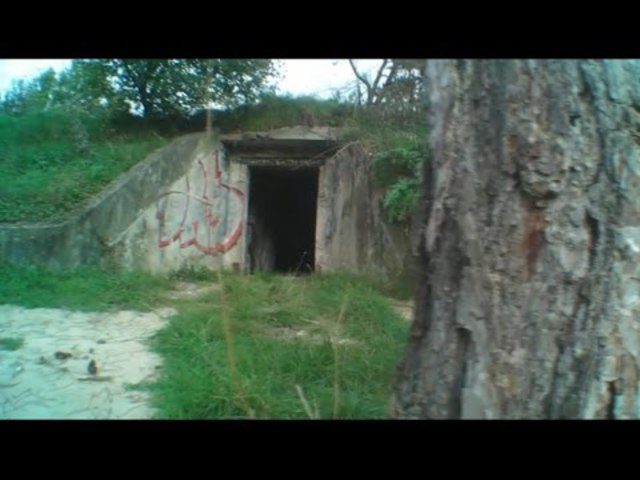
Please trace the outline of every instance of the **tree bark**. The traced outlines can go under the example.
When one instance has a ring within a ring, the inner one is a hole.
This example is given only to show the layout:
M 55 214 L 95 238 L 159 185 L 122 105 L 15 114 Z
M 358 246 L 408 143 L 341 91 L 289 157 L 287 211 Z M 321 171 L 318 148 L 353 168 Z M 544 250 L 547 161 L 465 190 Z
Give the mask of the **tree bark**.
M 433 161 L 425 167 L 422 207 L 421 268 L 416 313 L 405 358 L 399 369 L 392 405 L 392 415 L 401 418 L 586 418 L 640 418 L 640 332 L 640 81 L 640 61 L 480 60 L 428 60 L 425 78 L 429 104 L 429 126 Z

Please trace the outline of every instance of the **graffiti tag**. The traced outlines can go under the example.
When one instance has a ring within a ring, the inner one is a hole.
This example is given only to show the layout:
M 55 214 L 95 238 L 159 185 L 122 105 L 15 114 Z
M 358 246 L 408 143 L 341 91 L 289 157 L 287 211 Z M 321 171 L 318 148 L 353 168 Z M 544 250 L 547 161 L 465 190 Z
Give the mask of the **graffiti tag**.
M 189 174 L 185 178 L 186 183 L 184 191 L 174 190 L 166 192 L 158 198 L 156 217 L 159 223 L 159 231 L 158 246 L 164 248 L 177 241 L 180 248 L 194 247 L 203 253 L 209 255 L 225 253 L 235 246 L 242 234 L 243 227 L 244 193 L 239 189 L 223 182 L 219 164 L 218 152 L 213 152 L 206 163 L 199 159 L 197 173 L 191 180 Z

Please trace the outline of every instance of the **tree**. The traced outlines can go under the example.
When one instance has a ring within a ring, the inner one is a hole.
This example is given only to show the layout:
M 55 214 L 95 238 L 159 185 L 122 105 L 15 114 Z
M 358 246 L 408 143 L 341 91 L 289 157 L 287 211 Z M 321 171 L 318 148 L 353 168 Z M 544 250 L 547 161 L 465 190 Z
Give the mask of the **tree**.
M 369 107 L 392 101 L 402 100 L 404 102 L 417 103 L 422 84 L 422 67 L 425 60 L 409 59 L 383 59 L 374 75 L 370 76 L 360 71 L 353 59 L 348 59 L 349 63 L 358 83 L 358 93 L 359 103 Z M 364 90 L 364 94 L 360 93 L 361 86 Z
M 119 95 L 134 108 L 139 107 L 144 118 L 162 115 L 185 115 L 199 108 L 203 108 L 211 97 L 220 105 L 231 105 L 253 100 L 264 90 L 267 79 L 275 73 L 273 62 L 269 60 L 185 59 L 136 60 L 120 59 L 102 60 Z M 203 86 L 203 80 L 207 78 L 211 80 L 208 86 Z
M 16 115 L 24 114 L 28 111 L 33 111 L 44 110 L 50 106 L 51 94 L 56 82 L 56 72 L 52 69 L 48 69 L 33 80 L 27 82 L 23 80 L 14 81 L 10 89 L 3 97 L 1 104 L 1 110 L 5 113 Z
M 100 111 L 105 111 L 111 114 L 116 114 L 128 110 L 128 106 L 109 77 L 110 71 L 108 64 L 103 60 L 82 59 L 73 61 L 70 67 L 59 74 L 58 81 L 52 93 L 52 104 L 70 111 L 81 111 L 87 113 L 94 113 Z
M 381 96 L 381 82 L 386 74 L 387 80 L 391 74 L 389 73 L 384 73 L 390 63 L 389 59 L 383 59 L 381 64 L 377 70 L 373 79 L 370 78 L 365 74 L 359 71 L 355 63 L 352 59 L 348 59 L 349 63 L 352 70 L 360 85 L 361 85 L 365 88 L 364 103 L 365 106 L 371 106 L 379 103 Z M 360 87 L 358 87 L 358 103 L 362 103 L 362 96 L 360 93 Z M 391 67 L 391 71 L 393 72 L 393 67 Z
M 37 112 L 52 109 L 59 109 L 69 112 L 94 114 L 101 111 L 113 113 L 125 111 L 129 108 L 119 96 L 108 76 L 108 71 L 102 60 L 74 60 L 69 68 L 57 74 L 53 69 L 49 69 L 30 81 L 19 80 L 13 84 L 11 89 L 6 93 L 1 103 L 2 110 L 10 114 L 18 115 L 30 112 Z
M 421 244 L 421 269 L 415 321 L 412 325 L 408 348 L 395 387 L 392 415 L 403 418 L 640 418 L 638 382 L 640 378 L 640 113 L 640 61 L 437 60 L 428 62 L 425 77 L 429 100 L 428 114 L 433 161 L 425 164 Z

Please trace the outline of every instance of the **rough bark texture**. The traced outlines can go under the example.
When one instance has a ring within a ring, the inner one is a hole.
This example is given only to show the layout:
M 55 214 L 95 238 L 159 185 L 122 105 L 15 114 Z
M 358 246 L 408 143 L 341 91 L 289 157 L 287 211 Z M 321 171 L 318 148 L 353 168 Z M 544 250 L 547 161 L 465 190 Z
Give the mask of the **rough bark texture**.
M 416 314 L 405 359 L 401 365 L 393 402 L 393 415 L 402 418 L 640 418 L 639 374 L 640 362 L 640 61 L 428 60 L 426 74 L 433 162 L 425 169 L 423 228 L 421 236 L 421 274 Z

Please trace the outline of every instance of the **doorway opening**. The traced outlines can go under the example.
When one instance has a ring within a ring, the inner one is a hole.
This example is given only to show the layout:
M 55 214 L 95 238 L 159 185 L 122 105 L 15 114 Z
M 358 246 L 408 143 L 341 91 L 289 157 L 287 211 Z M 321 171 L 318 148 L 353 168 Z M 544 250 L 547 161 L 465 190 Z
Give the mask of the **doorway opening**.
M 250 166 L 250 186 L 248 228 L 248 251 L 250 272 L 263 271 L 272 271 L 285 273 L 306 274 L 313 272 L 315 263 L 315 238 L 319 167 L 288 168 L 280 167 Z

